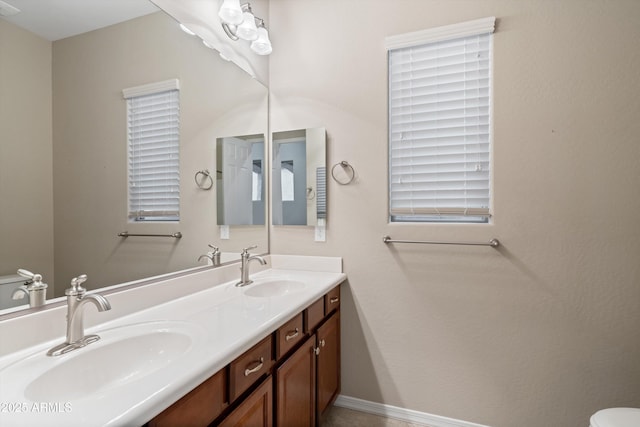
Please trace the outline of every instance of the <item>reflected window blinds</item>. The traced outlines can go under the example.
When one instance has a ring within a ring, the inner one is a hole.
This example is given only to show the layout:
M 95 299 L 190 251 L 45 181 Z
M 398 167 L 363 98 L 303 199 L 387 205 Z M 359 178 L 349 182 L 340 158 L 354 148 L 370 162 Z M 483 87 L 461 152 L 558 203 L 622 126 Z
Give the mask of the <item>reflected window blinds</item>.
M 392 221 L 475 221 L 486 222 L 490 213 L 492 69 L 492 37 L 495 17 L 387 38 L 389 76 L 389 175 L 390 217 Z
M 179 84 L 177 79 L 126 89 L 122 92 L 127 101 L 128 155 L 129 219 L 135 221 L 179 221 L 179 215 L 179 98 Z
M 317 187 L 316 201 L 317 219 L 327 219 L 326 196 L 326 166 L 316 168 L 316 189 Z

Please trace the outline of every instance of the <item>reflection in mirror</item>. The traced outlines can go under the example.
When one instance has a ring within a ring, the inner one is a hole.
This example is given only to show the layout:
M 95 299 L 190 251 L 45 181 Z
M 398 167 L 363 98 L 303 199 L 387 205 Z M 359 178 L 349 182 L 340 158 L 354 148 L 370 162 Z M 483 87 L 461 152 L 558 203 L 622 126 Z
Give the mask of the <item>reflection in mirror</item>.
M 272 136 L 273 146 L 272 203 L 273 225 L 299 225 L 314 226 L 319 225 L 319 220 L 326 220 L 326 137 L 324 128 L 311 128 L 291 131 L 275 132 Z
M 197 258 L 208 251 L 211 243 L 238 261 L 241 248 L 258 244 L 260 253 L 268 252 L 267 226 L 248 227 L 232 234 L 230 239 L 221 241 L 217 224 L 216 190 L 205 191 L 194 182 L 194 174 L 201 170 L 216 170 L 215 141 L 218 135 L 264 135 L 267 130 L 268 91 L 263 85 L 204 45 L 200 39 L 181 32 L 177 22 L 153 6 L 151 13 L 84 33 L 58 39 L 45 38 L 4 18 L 0 18 L 0 79 L 7 84 L 0 85 L 0 128 L 2 132 L 0 159 L 0 276 L 14 276 L 20 267 L 42 275 L 48 286 L 48 298 L 61 296 L 72 278 L 84 273 L 90 278 L 85 285 L 89 290 L 206 265 Z M 122 90 L 169 79 L 179 79 L 180 124 L 179 128 L 180 220 L 172 222 L 157 221 L 142 223 L 129 221 L 127 193 L 127 112 Z M 163 234 L 182 233 L 182 239 L 162 237 L 117 237 L 123 230 L 135 234 Z M 119 4 L 132 5 L 138 1 L 128 0 Z M 9 282 L 24 283 L 15 277 Z M 81 16 L 83 24 L 91 20 Z
M 216 152 L 217 166 L 216 172 L 217 192 L 217 225 L 265 225 L 266 207 L 264 185 L 264 154 L 265 150 L 264 135 L 253 135 L 217 138 Z

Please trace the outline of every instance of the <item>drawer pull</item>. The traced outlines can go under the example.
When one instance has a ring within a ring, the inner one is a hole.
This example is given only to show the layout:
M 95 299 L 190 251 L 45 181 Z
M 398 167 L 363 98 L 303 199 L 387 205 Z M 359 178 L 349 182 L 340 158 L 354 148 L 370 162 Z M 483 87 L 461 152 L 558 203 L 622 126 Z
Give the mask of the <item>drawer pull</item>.
M 339 301 L 339 297 L 335 296 L 335 297 L 330 298 L 330 302 L 331 304 L 336 303 Z
M 260 370 L 263 366 L 264 364 L 264 358 L 262 357 L 260 357 L 260 359 L 258 363 L 258 365 L 253 368 L 249 369 L 250 368 L 245 369 L 244 374 L 245 377 Z
M 294 331 L 290 331 L 285 337 L 285 341 L 289 341 L 293 339 L 299 335 L 299 328 L 296 327 Z

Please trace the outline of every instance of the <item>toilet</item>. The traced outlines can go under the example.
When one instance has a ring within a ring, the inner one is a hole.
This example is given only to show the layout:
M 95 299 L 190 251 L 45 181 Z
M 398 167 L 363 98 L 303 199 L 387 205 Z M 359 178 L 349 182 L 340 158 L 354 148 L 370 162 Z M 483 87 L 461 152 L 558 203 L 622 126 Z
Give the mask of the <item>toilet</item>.
M 598 411 L 590 418 L 590 427 L 640 427 L 640 408 L 610 408 Z
M 0 309 L 4 309 L 22 305 L 29 304 L 29 298 L 27 297 L 15 300 L 12 297 L 14 291 L 21 286 L 29 281 L 29 279 L 16 275 L 7 275 L 5 276 L 0 276 Z

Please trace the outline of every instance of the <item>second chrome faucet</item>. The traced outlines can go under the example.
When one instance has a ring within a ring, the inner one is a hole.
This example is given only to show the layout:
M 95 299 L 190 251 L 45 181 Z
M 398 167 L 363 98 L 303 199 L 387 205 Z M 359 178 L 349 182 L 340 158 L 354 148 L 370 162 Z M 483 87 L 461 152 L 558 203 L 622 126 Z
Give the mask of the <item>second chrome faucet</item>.
M 81 275 L 71 280 L 71 287 L 64 292 L 67 297 L 67 322 L 66 341 L 50 349 L 47 353 L 48 356 L 57 356 L 79 348 L 83 347 L 100 339 L 99 335 L 84 335 L 83 312 L 83 307 L 88 303 L 94 304 L 99 311 L 106 311 L 111 309 L 110 304 L 106 298 L 98 294 L 94 294 L 86 295 L 86 289 L 80 285 L 87 280 L 87 275 Z
M 240 281 L 235 285 L 239 287 L 248 285 L 254 282 L 249 279 L 249 266 L 250 262 L 256 260 L 262 265 L 266 265 L 268 263 L 260 256 L 255 255 L 251 256 L 248 251 L 257 248 L 257 246 L 253 246 L 246 248 L 244 248 L 241 254 L 241 277 Z

